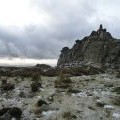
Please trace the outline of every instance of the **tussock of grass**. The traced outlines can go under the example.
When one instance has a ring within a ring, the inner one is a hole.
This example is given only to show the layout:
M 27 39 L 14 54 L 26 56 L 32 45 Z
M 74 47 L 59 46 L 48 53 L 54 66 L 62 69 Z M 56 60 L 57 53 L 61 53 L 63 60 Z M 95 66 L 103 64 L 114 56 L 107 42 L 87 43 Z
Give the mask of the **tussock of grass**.
M 112 103 L 115 105 L 120 106 L 120 96 L 116 96 L 112 99 Z
M 67 76 L 63 74 L 61 74 L 57 79 L 55 82 L 55 87 L 58 88 L 69 88 L 72 82 L 70 78 L 70 77 Z
M 113 92 L 117 92 L 115 93 L 120 94 L 120 87 L 115 87 L 113 90 Z
M 77 116 L 75 115 L 69 111 L 68 112 L 64 112 L 63 114 L 63 118 L 66 120 L 73 120 L 77 119 Z
M 39 75 L 36 75 L 32 76 L 32 81 L 36 82 L 40 82 L 41 80 L 41 76 Z

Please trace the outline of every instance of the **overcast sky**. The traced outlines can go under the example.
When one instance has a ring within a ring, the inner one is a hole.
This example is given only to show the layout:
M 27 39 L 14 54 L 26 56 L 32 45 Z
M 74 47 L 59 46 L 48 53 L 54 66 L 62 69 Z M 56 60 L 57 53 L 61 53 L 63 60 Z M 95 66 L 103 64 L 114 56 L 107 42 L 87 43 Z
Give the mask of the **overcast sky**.
M 16 58 L 47 59 L 57 59 L 63 46 L 67 46 L 71 47 L 76 39 L 79 39 L 85 36 L 89 35 L 92 30 L 96 30 L 101 23 L 106 27 L 109 32 L 111 32 L 114 37 L 120 38 L 120 13 L 119 15 L 120 7 L 120 0 L 0 0 L 0 57 L 5 58 Z

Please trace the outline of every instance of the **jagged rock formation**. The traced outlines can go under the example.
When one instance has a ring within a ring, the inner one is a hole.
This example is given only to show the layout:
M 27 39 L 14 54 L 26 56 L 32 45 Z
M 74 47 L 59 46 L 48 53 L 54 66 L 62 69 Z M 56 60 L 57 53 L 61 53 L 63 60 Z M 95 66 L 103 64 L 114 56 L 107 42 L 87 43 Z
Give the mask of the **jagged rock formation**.
M 113 38 L 111 34 L 105 29 L 104 30 L 101 24 L 99 28 L 97 31 L 92 31 L 92 33 L 88 36 L 85 37 L 81 40 L 76 40 L 76 42 L 72 48 L 70 50 L 68 47 L 64 47 L 61 51 L 61 54 L 58 60 L 57 66 L 60 67 L 80 65 L 84 63 L 86 64 L 87 63 L 99 64 L 111 67 L 119 67 L 120 65 L 120 40 Z

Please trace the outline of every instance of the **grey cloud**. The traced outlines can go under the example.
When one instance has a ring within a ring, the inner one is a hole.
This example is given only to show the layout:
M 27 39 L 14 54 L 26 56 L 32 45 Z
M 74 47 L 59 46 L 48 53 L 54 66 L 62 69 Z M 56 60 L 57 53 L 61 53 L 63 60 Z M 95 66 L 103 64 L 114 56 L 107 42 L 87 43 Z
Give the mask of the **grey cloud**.
M 56 58 L 59 51 L 58 46 L 61 46 L 62 42 L 58 41 L 59 40 L 54 40 L 54 38 L 52 38 L 46 34 L 42 32 L 42 29 L 37 28 L 33 29 L 32 34 L 30 31 L 29 33 L 29 29 L 25 30 L 21 36 L 14 34 L 11 33 L 11 34 L 5 30 L 1 29 L 2 32 L 0 32 L 0 45 L 1 43 L 0 52 L 0 57 L 18 57 L 33 58 L 37 58 L 35 59 L 42 58 Z

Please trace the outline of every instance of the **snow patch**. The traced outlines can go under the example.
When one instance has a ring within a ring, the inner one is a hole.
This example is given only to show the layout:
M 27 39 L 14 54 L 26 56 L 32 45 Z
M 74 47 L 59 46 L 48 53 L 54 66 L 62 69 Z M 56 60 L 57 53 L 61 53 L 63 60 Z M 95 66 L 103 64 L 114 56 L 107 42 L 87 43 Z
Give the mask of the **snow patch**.
M 116 118 L 120 118 L 120 113 L 113 113 L 113 115 L 112 116 Z
M 107 109 L 111 110 L 115 108 L 111 105 L 105 105 L 104 108 Z
M 111 95 L 111 93 L 110 92 L 102 91 L 101 94 L 104 95 Z
M 76 94 L 74 93 L 73 92 L 72 96 L 85 97 L 87 97 L 87 94 L 85 92 L 81 92 Z
M 43 97 L 39 96 L 37 97 L 40 99 Z
M 93 91 L 94 96 L 99 96 L 99 93 L 97 91 Z
M 50 111 L 52 110 L 46 112 L 42 112 L 42 115 L 46 116 L 47 117 L 48 117 L 54 113 L 56 111 Z
M 42 88 L 39 89 L 42 91 L 44 91 L 44 89 Z

